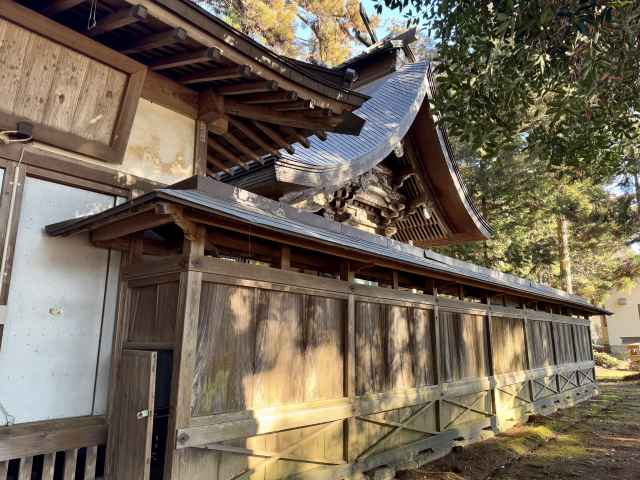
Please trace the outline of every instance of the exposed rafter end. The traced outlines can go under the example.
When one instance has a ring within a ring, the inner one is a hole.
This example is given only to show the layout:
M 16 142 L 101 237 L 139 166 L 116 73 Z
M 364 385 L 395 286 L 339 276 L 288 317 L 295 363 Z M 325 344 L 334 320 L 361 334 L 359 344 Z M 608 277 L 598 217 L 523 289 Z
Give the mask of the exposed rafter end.
M 132 5 L 132 6 L 121 9 L 99 20 L 95 26 L 86 32 L 88 36 L 95 37 L 103 34 L 126 26 L 137 22 L 146 20 L 148 16 L 148 11 L 143 5 Z
M 153 61 L 148 66 L 151 70 L 156 71 L 184 66 L 188 65 L 213 61 L 218 63 L 222 61 L 222 52 L 216 48 L 212 47 L 192 52 L 188 52 L 179 54 Z
M 120 49 L 121 53 L 129 54 L 136 53 L 179 43 L 183 43 L 188 37 L 186 31 L 181 28 L 176 28 L 169 31 L 159 33 L 146 37 L 127 45 Z

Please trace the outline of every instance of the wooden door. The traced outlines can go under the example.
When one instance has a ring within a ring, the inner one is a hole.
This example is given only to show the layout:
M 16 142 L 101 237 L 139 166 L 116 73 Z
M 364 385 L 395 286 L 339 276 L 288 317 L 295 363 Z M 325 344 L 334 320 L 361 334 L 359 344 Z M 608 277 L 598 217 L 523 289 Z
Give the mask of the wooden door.
M 152 437 L 155 387 L 157 352 L 124 349 L 121 357 L 118 377 L 116 382 L 113 413 L 110 422 L 107 457 L 108 461 L 108 478 L 114 480 L 149 480 Z

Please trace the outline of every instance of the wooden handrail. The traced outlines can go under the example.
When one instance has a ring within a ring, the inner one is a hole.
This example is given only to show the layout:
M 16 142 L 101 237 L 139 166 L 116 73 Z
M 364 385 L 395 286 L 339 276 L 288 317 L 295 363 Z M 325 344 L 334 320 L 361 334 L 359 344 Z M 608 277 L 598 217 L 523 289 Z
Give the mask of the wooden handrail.
M 107 437 L 107 427 L 103 416 L 86 416 L 46 421 L 32 422 L 10 426 L 0 427 L 0 462 L 13 459 L 51 453 L 59 451 L 76 449 L 90 446 L 105 445 Z

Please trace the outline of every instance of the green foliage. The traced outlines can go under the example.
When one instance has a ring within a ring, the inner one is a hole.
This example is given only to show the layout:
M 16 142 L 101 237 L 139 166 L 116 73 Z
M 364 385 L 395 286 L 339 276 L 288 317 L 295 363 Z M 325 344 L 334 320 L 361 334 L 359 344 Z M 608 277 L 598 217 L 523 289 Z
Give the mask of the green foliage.
M 572 167 L 566 172 L 578 177 L 602 178 L 625 172 L 625 158 L 638 158 L 640 123 L 640 77 L 637 72 L 640 61 L 640 2 L 628 0 L 538 0 L 525 2 L 470 0 L 378 0 L 377 9 L 385 7 L 400 10 L 412 23 L 422 18 L 438 45 L 437 77 L 439 86 L 435 107 L 451 134 L 465 143 L 483 158 L 489 158 L 507 150 L 517 149 L 525 140 L 527 149 L 550 164 Z
M 208 9 L 215 14 L 221 17 L 238 29 L 285 55 L 328 65 L 337 65 L 351 56 L 356 37 L 355 31 L 365 31 L 365 26 L 359 14 L 359 0 L 192 0 Z M 371 18 L 372 27 L 376 28 L 379 22 L 377 17 Z
M 613 369 L 617 367 L 620 363 L 618 359 L 606 353 L 594 351 L 593 354 L 594 360 L 596 365 L 604 368 Z
M 613 196 L 601 185 L 587 179 L 570 181 L 558 171 L 549 169 L 547 163 L 531 154 L 525 147 L 483 160 L 467 149 L 458 148 L 458 160 L 469 191 L 479 209 L 496 231 L 489 241 L 450 246 L 442 249 L 445 254 L 561 288 L 557 228 L 558 215 L 563 215 L 570 223 L 570 251 L 573 268 L 574 288 L 576 292 L 598 303 L 610 289 L 629 287 L 640 273 L 640 259 L 627 245 L 637 232 L 635 212 L 628 208 L 629 200 L 627 195 Z

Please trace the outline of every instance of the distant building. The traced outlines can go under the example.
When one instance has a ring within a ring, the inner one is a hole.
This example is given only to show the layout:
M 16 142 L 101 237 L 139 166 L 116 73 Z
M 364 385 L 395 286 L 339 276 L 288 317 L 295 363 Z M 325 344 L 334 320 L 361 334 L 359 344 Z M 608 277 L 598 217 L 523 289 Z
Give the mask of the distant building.
M 605 308 L 614 313 L 599 324 L 593 318 L 592 323 L 595 321 L 596 325 L 592 327 L 592 334 L 594 343 L 610 347 L 611 353 L 618 354 L 626 354 L 626 350 L 625 346 L 631 343 L 640 342 L 640 282 L 632 290 L 626 291 L 612 291 L 605 303 Z

